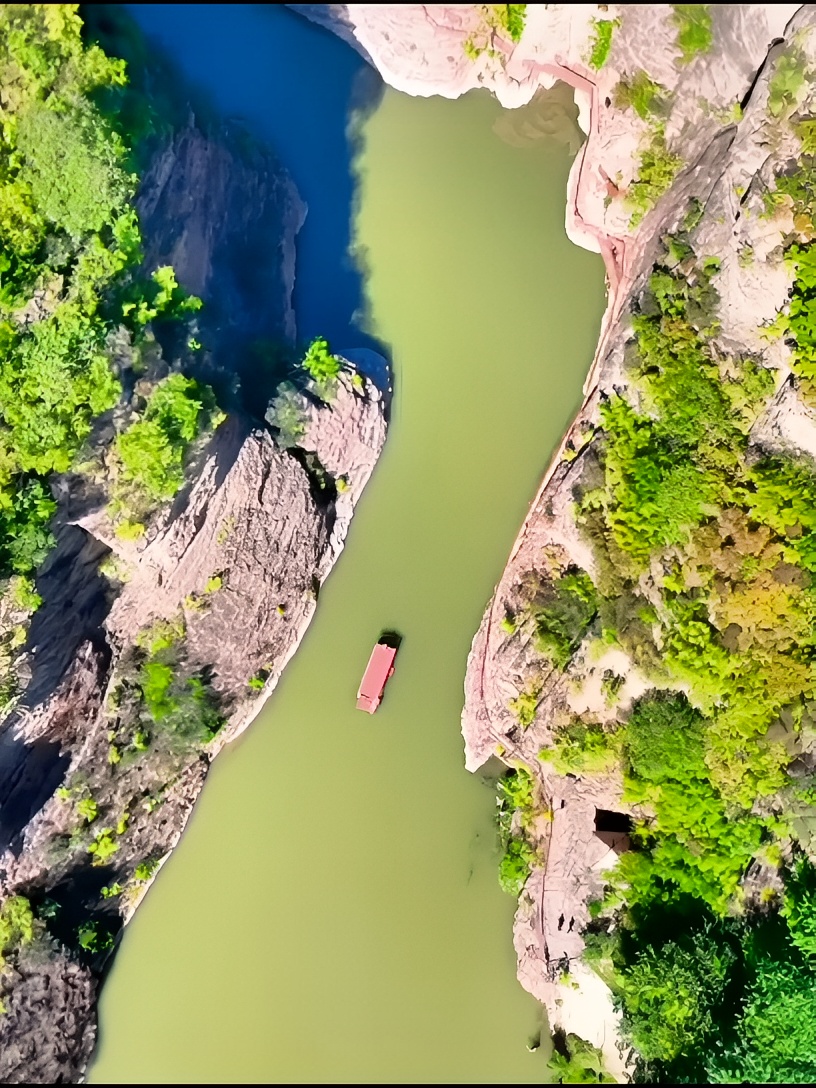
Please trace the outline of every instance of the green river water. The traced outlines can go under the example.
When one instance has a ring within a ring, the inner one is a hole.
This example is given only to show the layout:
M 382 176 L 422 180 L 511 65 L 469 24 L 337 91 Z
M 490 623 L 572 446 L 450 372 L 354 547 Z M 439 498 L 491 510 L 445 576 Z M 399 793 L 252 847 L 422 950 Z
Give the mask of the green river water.
M 345 551 L 322 593 L 315 620 L 270 702 L 249 731 L 219 757 L 182 842 L 130 925 L 101 1000 L 101 1043 L 90 1078 L 93 1083 L 351 1081 L 533 1082 L 547 1080 L 547 1044 L 532 1054 L 525 1045 L 541 1024 L 537 1006 L 517 985 L 511 933 L 514 902 L 498 888 L 493 791 L 464 770 L 459 722 L 469 644 L 549 458 L 577 406 L 596 340 L 604 299 L 601 260 L 569 244 L 562 227 L 569 156 L 563 144 L 533 138 L 535 110 L 509 118 L 485 91 L 457 101 L 412 99 L 391 90 L 363 125 L 356 235 L 366 273 L 367 312 L 360 320 L 392 350 L 396 381 L 392 425 L 385 451 L 359 507 Z M 397 628 L 405 637 L 383 706 L 372 718 L 354 710 L 355 690 L 373 643 L 383 628 Z

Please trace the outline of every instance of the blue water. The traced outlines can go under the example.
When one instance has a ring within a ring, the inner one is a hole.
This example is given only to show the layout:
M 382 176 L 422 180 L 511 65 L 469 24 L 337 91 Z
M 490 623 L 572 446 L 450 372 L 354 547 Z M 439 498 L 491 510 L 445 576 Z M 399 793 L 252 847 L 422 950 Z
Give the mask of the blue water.
M 273 149 L 288 170 L 309 210 L 298 239 L 294 302 L 299 340 L 306 341 L 323 334 L 336 346 L 379 346 L 354 325 L 354 315 L 362 303 L 361 276 L 348 257 L 354 187 L 351 172 L 351 150 L 347 135 L 348 121 L 363 84 L 375 94 L 379 78 L 354 50 L 327 31 L 317 28 L 281 5 L 229 5 L 229 18 L 224 18 L 224 5 L 141 4 L 125 6 L 144 32 L 170 56 L 179 72 L 197 89 L 202 89 L 222 116 L 241 120 L 250 133 Z

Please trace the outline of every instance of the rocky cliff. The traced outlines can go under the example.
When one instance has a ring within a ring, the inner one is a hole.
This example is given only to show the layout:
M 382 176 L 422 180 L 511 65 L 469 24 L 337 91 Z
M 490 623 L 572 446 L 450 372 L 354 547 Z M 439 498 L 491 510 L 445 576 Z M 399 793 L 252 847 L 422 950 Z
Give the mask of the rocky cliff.
M 178 841 L 216 753 L 248 724 L 268 697 L 312 618 L 321 586 L 342 549 L 350 519 L 386 437 L 386 411 L 382 392 L 348 362 L 336 379 L 319 390 L 306 386 L 293 397 L 298 417 L 297 442 L 283 445 L 265 419 L 236 410 L 199 441 L 187 463 L 185 484 L 174 500 L 154 512 L 143 535 L 129 540 L 117 532 L 107 504 L 115 415 L 94 434 L 90 470 L 59 479 L 58 543 L 36 579 L 43 602 L 34 619 L 17 674 L 27 682 L 18 704 L 0 727 L 0 887 L 6 904 L 21 896 L 34 908 L 34 932 L 10 955 L 0 982 L 0 1079 L 6 1083 L 59 1083 L 78 1080 L 87 1065 L 96 1037 L 95 1000 L 103 968 L 155 873 Z M 305 215 L 291 180 L 272 156 L 227 132 L 205 135 L 192 119 L 157 153 L 138 195 L 148 270 L 172 262 L 182 286 L 204 299 L 199 326 L 204 355 L 186 359 L 191 368 L 233 390 L 247 343 L 260 338 L 294 341 L 292 302 L 295 236 Z M 143 344 L 138 360 L 126 335 L 111 346 L 123 383 L 137 405 L 151 380 L 177 366 L 173 342 Z
M 813 113 L 811 76 L 814 54 L 813 9 L 794 5 L 723 5 L 711 7 L 712 38 L 706 47 L 686 52 L 669 5 L 528 5 L 522 33 L 513 37 L 490 6 L 347 5 L 342 19 L 389 84 L 410 94 L 456 97 L 475 87 L 488 87 L 508 109 L 521 105 L 560 79 L 573 86 L 587 140 L 572 168 L 566 199 L 566 229 L 573 241 L 603 254 L 610 296 L 594 360 L 587 360 L 586 400 L 546 474 L 473 642 L 467 670 L 463 727 L 467 767 L 475 771 L 494 753 L 512 765 L 530 767 L 549 817 L 537 825 L 539 859 L 521 897 L 514 930 L 520 981 L 547 1007 L 552 1026 L 578 1034 L 602 1049 L 608 1068 L 621 1079 L 627 1076 L 627 1057 L 619 1048 L 618 1021 L 607 985 L 580 963 L 588 900 L 599 897 L 618 853 L 608 834 L 599 836 L 599 813 L 642 814 L 638 806 L 624 803 L 621 769 L 595 774 L 559 774 L 538 753 L 551 748 L 563 724 L 583 717 L 602 728 L 625 719 L 635 700 L 653 685 L 649 671 L 618 643 L 612 647 L 588 635 L 564 669 L 546 661 L 531 624 L 520 622 L 529 606 L 531 581 L 578 569 L 604 581 L 591 543 L 576 516 L 576 499 L 598 485 L 603 403 L 626 392 L 643 408 L 631 376 L 632 313 L 649 313 L 648 281 L 656 266 L 700 282 L 699 261 L 709 258 L 718 302 L 707 341 L 727 383 L 729 359 L 756 359 L 773 374 L 773 391 L 750 428 L 748 458 L 779 450 L 795 456 L 816 449 L 816 421 L 796 390 L 789 343 L 767 333 L 788 299 L 793 273 L 781 254 L 804 227 L 795 223 L 793 201 L 768 202 L 777 177 L 802 155 L 794 122 Z M 638 584 L 644 595 L 661 576 L 653 568 Z M 520 715 L 518 698 L 527 695 L 531 713 Z M 785 73 L 797 66 L 801 77 L 786 85 Z M 609 677 L 616 683 L 614 699 L 602 690 Z

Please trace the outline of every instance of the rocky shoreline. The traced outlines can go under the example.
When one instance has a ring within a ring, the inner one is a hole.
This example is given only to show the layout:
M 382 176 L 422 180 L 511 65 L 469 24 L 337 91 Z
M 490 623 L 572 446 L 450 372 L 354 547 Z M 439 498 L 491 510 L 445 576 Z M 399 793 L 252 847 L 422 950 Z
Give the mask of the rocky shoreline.
M 519 42 L 495 28 L 486 33 L 480 7 L 347 5 L 341 18 L 388 83 L 409 94 L 456 97 L 475 87 L 486 86 L 509 108 L 521 105 L 559 78 L 574 87 L 587 140 L 572 167 L 567 194 L 566 229 L 571 240 L 604 256 L 609 294 L 598 346 L 585 383 L 585 401 L 549 466 L 475 637 L 468 663 L 462 724 L 467 767 L 474 772 L 493 755 L 531 769 L 550 816 L 536 823 L 541 867 L 533 870 L 520 899 L 514 933 L 521 984 L 546 1006 L 552 1028 L 583 1037 L 601 1050 L 608 1070 L 619 1079 L 628 1079 L 630 1058 L 621 1049 L 610 990 L 580 959 L 588 901 L 600 895 L 616 852 L 596 834 L 597 812 L 639 813 L 624 801 L 621 773 L 560 776 L 538 754 L 552 745 L 557 725 L 576 713 L 623 715 L 650 683 L 621 649 L 600 653 L 586 641 L 566 671 L 543 669 L 529 632 L 505 621 L 523 610 L 522 580 L 548 556 L 557 568 L 597 572 L 593 554 L 574 517 L 574 493 L 592 470 L 593 440 L 600 431 L 599 405 L 628 383 L 624 359 L 631 336 L 629 318 L 669 237 L 681 231 L 691 205 L 701 210 L 690 240 L 696 252 L 718 261 L 719 321 L 716 351 L 757 357 L 776 372 L 776 394 L 750 434 L 752 443 L 764 449 L 814 450 L 816 423 L 789 389 L 790 352 L 782 341 L 762 334 L 787 300 L 791 273 L 773 256 L 793 227 L 783 211 L 769 218 L 761 200 L 775 173 L 798 149 L 769 112 L 769 86 L 775 62 L 791 42 L 810 53 L 809 12 L 796 6 L 731 5 L 714 8 L 715 52 L 678 63 L 669 5 L 635 9 L 604 5 L 602 19 L 618 21 L 608 61 L 597 71 L 588 63 L 597 10 L 590 6 L 530 5 Z M 671 186 L 637 222 L 629 195 L 638 183 L 638 161 L 655 125 L 616 98 L 620 81 L 646 69 L 669 103 L 660 132 L 682 163 Z M 509 704 L 527 689 L 537 692 L 534 719 L 523 727 Z M 600 690 L 601 676 L 610 669 L 624 681 L 614 710 L 605 706 Z M 485 32 L 489 46 L 475 60 L 462 46 Z
M 23 895 L 47 926 L 10 957 L 1 982 L 0 1079 L 5 1083 L 59 1083 L 80 1080 L 94 1049 L 98 984 L 121 933 L 183 831 L 213 758 L 252 721 L 276 685 L 314 614 L 320 588 L 342 550 L 354 509 L 387 436 L 387 400 L 382 391 L 346 360 L 330 391 L 298 393 L 298 442 L 282 445 L 267 422 L 236 407 L 194 450 L 181 492 L 153 515 L 142 538 L 129 541 L 116 532 L 98 487 L 80 474 L 60 481 L 57 545 L 37 579 L 43 601 L 27 645 L 28 687 L 1 727 L 3 807 L 0 811 L 0 887 L 4 900 Z M 272 156 L 233 137 L 230 130 L 204 134 L 191 115 L 187 126 L 157 151 L 139 195 L 147 271 L 171 262 L 183 288 L 202 297 L 200 375 L 234 389 L 241 376 L 241 351 L 262 336 L 293 344 L 294 239 L 306 214 L 291 180 Z M 146 668 L 168 669 L 172 660 L 175 715 L 188 706 L 191 723 L 149 741 L 142 727 Z M 160 376 L 171 368 L 156 342 L 150 348 L 150 373 Z M 246 290 L 247 251 L 268 247 L 253 265 L 257 280 Z M 99 431 L 95 455 L 104 468 L 112 430 Z M 131 362 L 132 349 L 126 338 L 116 347 L 125 373 Z

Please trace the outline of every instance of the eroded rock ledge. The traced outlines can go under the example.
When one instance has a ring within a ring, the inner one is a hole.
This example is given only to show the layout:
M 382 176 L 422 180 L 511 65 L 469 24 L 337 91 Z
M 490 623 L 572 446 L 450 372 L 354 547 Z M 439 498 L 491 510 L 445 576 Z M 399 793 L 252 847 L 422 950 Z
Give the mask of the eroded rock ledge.
M 106 960 L 157 871 L 178 841 L 215 755 L 250 723 L 276 684 L 314 614 L 319 590 L 343 547 L 353 510 L 385 441 L 387 412 L 383 393 L 350 363 L 346 363 L 327 398 L 307 393 L 301 397 L 302 419 L 297 447 L 283 449 L 264 420 L 236 412 L 226 417 L 191 461 L 183 491 L 151 520 L 144 538 L 129 542 L 117 534 L 93 487 L 75 477 L 59 482 L 58 545 L 37 577 L 43 603 L 31 627 L 26 666 L 30 679 L 22 700 L 0 728 L 0 893 L 25 896 L 46 925 L 46 932 L 15 953 L 0 981 L 0 1079 L 5 1083 L 63 1083 L 80 1079 L 95 1045 L 97 989 Z M 206 367 L 220 375 L 237 346 L 262 334 L 293 341 L 294 240 L 305 213 L 288 176 L 268 153 L 237 154 L 231 137 L 205 136 L 192 121 L 156 158 L 140 197 L 148 267 L 173 262 L 181 283 L 205 300 Z M 186 683 L 183 694 L 192 707 L 206 685 L 208 706 L 222 724 L 213 737 L 157 731 L 150 743 L 140 730 L 134 695 L 153 652 L 148 643 L 163 631 L 175 642 L 176 666 Z M 239 269 L 249 243 L 265 245 L 268 255 L 249 294 Z M 77 805 L 84 799 L 96 808 L 81 819 Z M 102 464 L 107 433 L 99 433 Z

